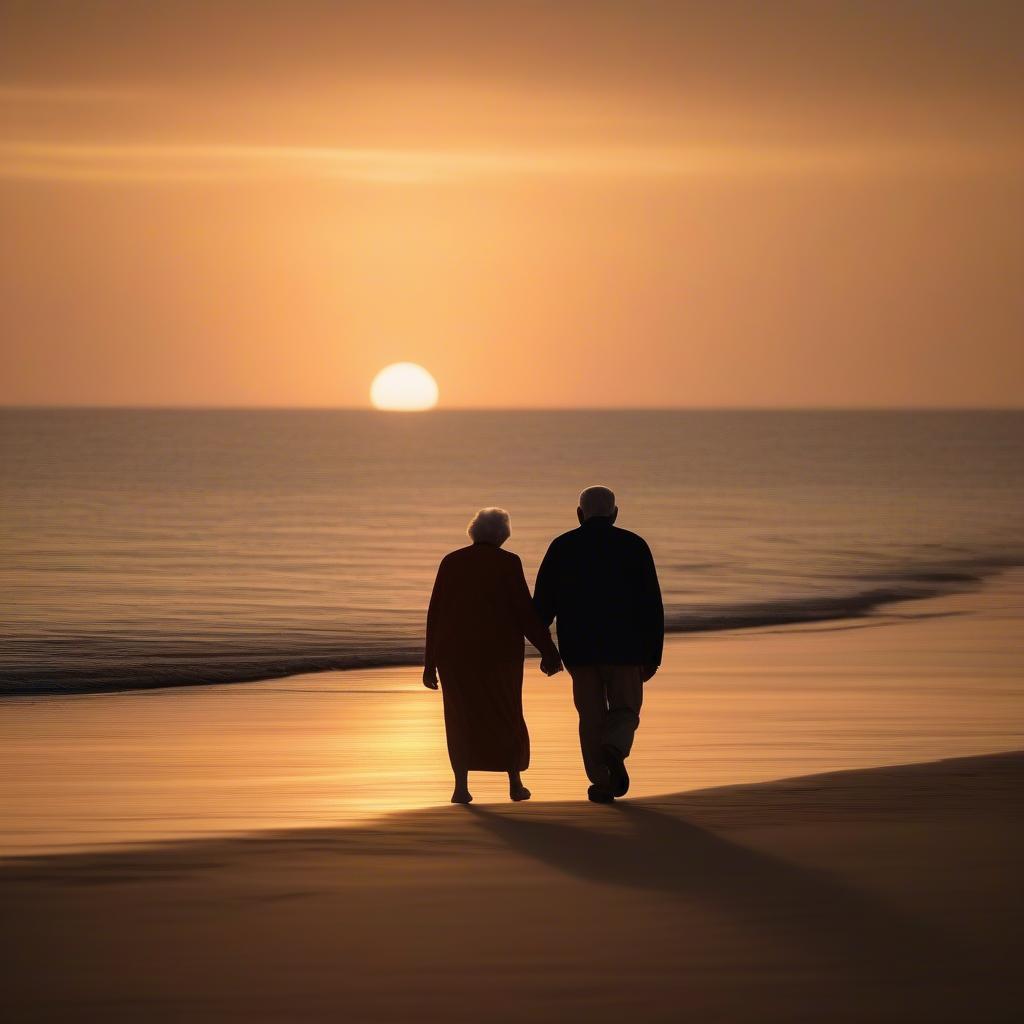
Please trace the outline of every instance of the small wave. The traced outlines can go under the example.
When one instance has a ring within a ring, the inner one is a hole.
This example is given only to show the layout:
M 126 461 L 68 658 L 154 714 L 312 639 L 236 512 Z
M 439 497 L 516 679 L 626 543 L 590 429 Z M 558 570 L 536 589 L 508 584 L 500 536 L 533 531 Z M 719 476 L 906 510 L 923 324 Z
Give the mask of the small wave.
M 979 586 L 987 579 L 1016 564 L 1014 560 L 988 559 L 961 565 L 940 568 L 925 567 L 861 574 L 856 581 L 886 583 L 890 585 L 859 589 L 847 594 L 828 594 L 750 603 L 713 608 L 674 609 L 666 612 L 666 631 L 672 633 L 721 631 L 862 618 L 889 604 L 933 598 Z
M 54 696 L 249 682 L 333 670 L 351 670 L 412 665 L 421 662 L 421 650 L 397 645 L 388 650 L 334 650 L 309 653 L 308 647 L 301 653 L 276 652 L 272 655 L 256 656 L 242 648 L 239 640 L 240 651 L 232 655 L 196 652 L 184 658 L 163 652 L 147 657 L 142 653 L 117 659 L 91 658 L 75 664 L 42 658 L 39 664 L 5 668 L 0 675 L 0 694 L 8 696 Z
M 940 596 L 935 590 L 893 587 L 864 590 L 859 593 L 835 597 L 823 596 L 751 603 L 714 609 L 689 609 L 666 613 L 666 633 L 677 633 L 721 631 L 861 618 L 888 604 Z
M 339 643 L 301 639 L 284 640 L 271 651 L 254 651 L 243 636 L 233 640 L 236 651 L 173 650 L 167 647 L 124 650 L 126 642 L 64 637 L 56 641 L 23 642 L 19 659 L 8 658 L 0 673 L 0 694 L 7 696 L 53 696 L 248 682 L 333 670 L 351 670 L 422 664 L 422 644 L 409 638 L 366 645 L 354 640 Z M 679 634 L 738 630 L 866 618 L 884 605 L 932 598 L 973 588 L 1018 562 L 1014 560 L 988 559 L 982 562 L 941 566 L 922 566 L 897 571 L 860 574 L 856 582 L 871 581 L 888 585 L 860 588 L 844 594 L 827 594 L 729 605 L 667 608 L 666 632 Z
M 828 622 L 846 618 L 860 618 L 888 604 L 895 604 L 900 601 L 919 601 L 929 597 L 938 597 L 949 591 L 918 587 L 888 587 L 862 591 L 838 597 L 809 597 L 731 605 L 713 608 L 692 608 L 666 613 L 666 633 L 703 633 Z

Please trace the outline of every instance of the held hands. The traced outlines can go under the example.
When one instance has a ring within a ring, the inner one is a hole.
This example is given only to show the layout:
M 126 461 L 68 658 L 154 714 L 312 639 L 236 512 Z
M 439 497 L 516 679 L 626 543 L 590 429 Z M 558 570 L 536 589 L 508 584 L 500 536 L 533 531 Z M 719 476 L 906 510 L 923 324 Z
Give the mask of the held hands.
M 563 670 L 563 665 L 561 659 L 557 654 L 542 657 L 540 666 L 545 675 L 550 677 Z
M 436 667 L 432 666 L 428 666 L 423 669 L 422 681 L 424 686 L 429 689 L 434 690 L 438 690 L 438 680 Z

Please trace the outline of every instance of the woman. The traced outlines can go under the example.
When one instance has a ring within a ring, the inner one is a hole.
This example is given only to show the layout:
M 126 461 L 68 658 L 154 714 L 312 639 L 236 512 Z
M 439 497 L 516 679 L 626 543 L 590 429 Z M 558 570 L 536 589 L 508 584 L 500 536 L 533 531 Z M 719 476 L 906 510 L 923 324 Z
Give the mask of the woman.
M 468 781 L 469 770 L 507 772 L 512 801 L 528 800 L 531 794 L 519 776 L 529 765 L 529 738 L 522 710 L 524 635 L 542 654 L 542 671 L 551 676 L 563 668 L 556 647 L 533 607 L 519 556 L 500 549 L 511 533 L 508 513 L 498 508 L 485 508 L 477 513 L 467 528 L 472 544 L 447 554 L 440 564 L 429 604 L 423 682 L 429 689 L 437 689 L 440 675 L 448 750 L 455 779 L 452 803 L 471 803 Z

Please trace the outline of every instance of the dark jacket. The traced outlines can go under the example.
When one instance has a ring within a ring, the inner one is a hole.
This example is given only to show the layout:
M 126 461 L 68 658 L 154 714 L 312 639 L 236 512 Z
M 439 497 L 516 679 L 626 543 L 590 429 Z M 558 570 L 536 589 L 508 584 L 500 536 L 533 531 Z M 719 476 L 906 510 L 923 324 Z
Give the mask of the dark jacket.
M 600 664 L 659 665 L 662 657 L 664 618 L 661 594 L 653 559 L 647 544 L 640 536 L 614 526 L 608 517 L 593 517 L 576 529 L 553 540 L 538 571 L 533 603 L 543 624 L 548 625 L 557 618 L 558 643 L 563 661 L 567 666 Z
M 460 666 L 480 669 L 493 664 L 523 664 L 525 635 L 546 657 L 557 658 L 557 651 L 546 626 L 541 623 L 532 604 L 520 557 L 490 544 L 478 543 L 450 552 L 440 563 L 429 605 L 426 634 L 425 665 L 429 667 Z

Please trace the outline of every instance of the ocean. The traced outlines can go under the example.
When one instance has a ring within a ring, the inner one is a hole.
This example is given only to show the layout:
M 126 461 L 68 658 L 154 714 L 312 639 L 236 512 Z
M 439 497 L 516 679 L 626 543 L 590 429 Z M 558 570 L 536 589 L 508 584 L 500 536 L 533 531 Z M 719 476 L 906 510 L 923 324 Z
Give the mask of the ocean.
M 575 526 L 576 497 L 583 486 L 602 482 L 618 493 L 621 526 L 641 533 L 652 546 L 662 583 L 669 631 L 688 632 L 912 614 L 913 605 L 894 603 L 977 587 L 988 577 L 1024 561 L 1024 412 L 456 411 L 404 414 L 346 410 L 9 410 L 0 411 L 0 593 L 0 694 L 56 694 L 265 679 L 310 671 L 418 663 L 432 575 L 445 552 L 466 543 L 465 526 L 478 507 L 500 505 L 512 514 L 512 536 L 506 547 L 522 556 L 530 584 L 549 539 Z

